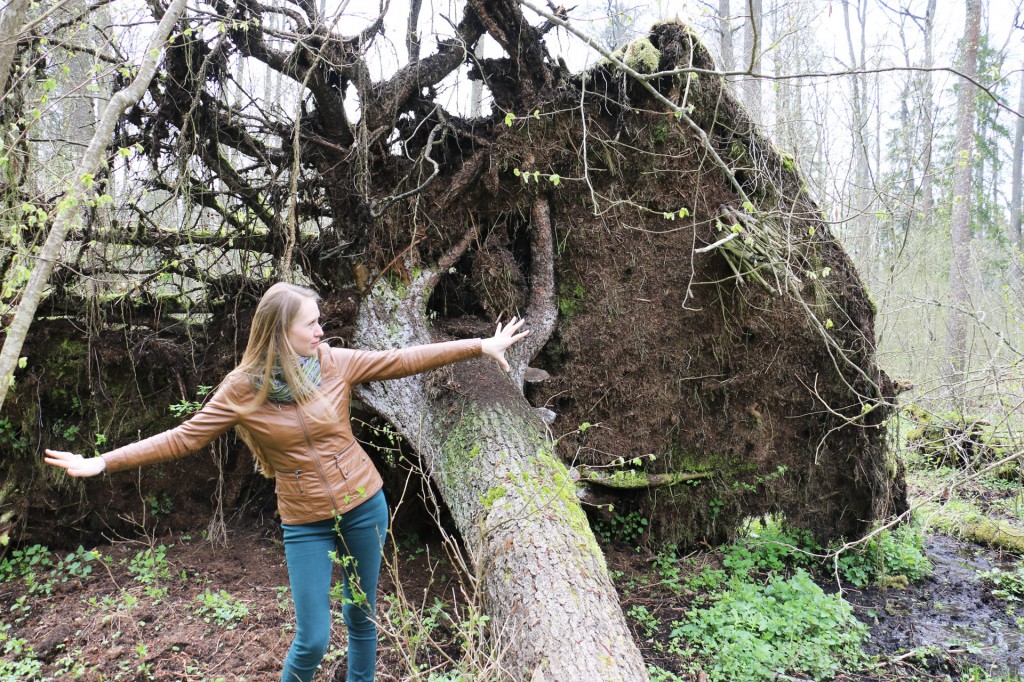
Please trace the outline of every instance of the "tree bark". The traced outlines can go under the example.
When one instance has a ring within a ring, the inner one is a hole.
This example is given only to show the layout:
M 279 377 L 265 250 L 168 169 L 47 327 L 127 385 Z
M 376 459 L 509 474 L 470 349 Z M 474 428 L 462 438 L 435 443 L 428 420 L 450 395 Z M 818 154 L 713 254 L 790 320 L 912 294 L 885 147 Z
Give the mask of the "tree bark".
M 74 172 L 70 187 L 58 203 L 57 216 L 38 255 L 37 262 L 24 291 L 0 353 L 0 408 L 12 382 L 23 344 L 50 275 L 57 261 L 67 233 L 79 212 L 79 205 L 89 191 L 92 175 L 101 164 L 106 147 L 110 144 L 117 119 L 130 106 L 139 100 L 155 74 L 160 51 L 186 5 L 185 0 L 175 0 L 163 16 L 146 50 L 146 56 L 137 76 L 129 86 L 115 94 L 108 103 L 87 149 Z
M 975 89 L 970 80 L 976 77 L 980 22 L 980 0 L 967 0 L 967 18 L 962 48 L 963 60 L 961 71 L 965 77 L 960 83 L 957 110 L 956 159 L 953 184 L 953 205 L 951 219 L 951 244 L 948 305 L 946 382 L 955 407 L 963 411 L 964 387 L 967 353 L 966 311 L 969 305 L 968 283 L 970 263 L 970 233 L 972 182 L 972 160 L 974 145 Z

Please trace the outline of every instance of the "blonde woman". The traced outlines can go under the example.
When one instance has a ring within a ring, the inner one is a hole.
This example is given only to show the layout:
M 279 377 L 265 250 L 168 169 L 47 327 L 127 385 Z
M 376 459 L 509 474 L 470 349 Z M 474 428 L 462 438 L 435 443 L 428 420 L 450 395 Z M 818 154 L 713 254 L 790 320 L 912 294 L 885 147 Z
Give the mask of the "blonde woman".
M 318 297 L 311 289 L 280 282 L 271 286 L 258 303 L 244 357 L 201 410 L 177 428 L 89 459 L 70 452 L 46 450 L 45 461 L 80 478 L 178 458 L 203 447 L 233 426 L 251 449 L 261 472 L 274 478 L 297 624 L 296 634 L 283 666 L 282 682 L 310 681 L 329 644 L 332 551 L 342 563 L 344 621 L 348 629 L 348 682 L 370 682 L 374 677 L 376 654 L 375 597 L 388 518 L 381 477 L 351 432 L 349 411 L 352 387 L 363 382 L 403 377 L 481 355 L 491 356 L 508 372 L 504 351 L 529 333 L 515 317 L 490 338 L 453 341 L 380 352 L 333 348 L 322 342 Z

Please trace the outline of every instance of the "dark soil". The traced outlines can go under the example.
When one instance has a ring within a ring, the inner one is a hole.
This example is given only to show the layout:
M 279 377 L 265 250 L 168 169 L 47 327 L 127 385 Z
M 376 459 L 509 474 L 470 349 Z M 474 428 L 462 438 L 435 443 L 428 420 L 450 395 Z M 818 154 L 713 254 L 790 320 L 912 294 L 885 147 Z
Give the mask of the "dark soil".
M 48 679 L 71 679 L 78 664 L 82 680 L 276 680 L 293 633 L 294 621 L 286 591 L 287 577 L 278 529 L 272 525 L 257 527 L 238 521 L 229 530 L 228 546 L 216 547 L 197 536 L 179 535 L 154 539 L 152 546 L 166 545 L 171 577 L 160 582 L 167 595 L 152 597 L 127 569 L 131 558 L 151 545 L 136 541 L 122 541 L 97 547 L 105 557 L 90 576 L 54 585 L 52 595 L 30 594 L 24 580 L 0 583 L 0 608 L 11 627 L 6 636 L 27 640 Z M 884 655 L 878 668 L 843 673 L 836 680 L 924 680 L 969 679 L 961 674 L 972 665 L 1005 675 L 1022 673 L 1021 633 L 1002 602 L 987 599 L 974 574 L 998 561 L 996 554 L 941 537 L 930 538 L 928 549 L 936 568 L 934 576 L 904 590 L 846 592 L 847 597 L 872 629 L 870 651 Z M 404 537 L 389 548 L 390 566 L 385 568 L 379 593 L 384 627 L 377 678 L 383 681 L 409 679 L 409 666 L 402 654 L 418 643 L 415 626 L 397 634 L 399 594 L 409 606 L 427 611 L 440 600 L 457 621 L 466 618 L 463 591 L 439 538 Z M 696 595 L 674 593 L 659 581 L 651 553 L 613 544 L 604 548 L 626 610 L 641 604 L 664 625 L 653 633 L 631 620 L 633 630 L 648 662 L 694 680 L 682 672 L 679 660 L 667 652 L 671 621 L 680 619 Z M 456 627 L 435 609 L 436 623 L 428 630 L 439 649 L 421 647 L 417 662 L 423 670 L 446 670 L 460 657 L 461 644 Z M 247 605 L 250 614 L 230 628 L 207 621 L 196 611 L 198 594 L 224 590 Z M 328 658 L 316 680 L 345 680 L 344 629 L 338 618 Z M 693 566 L 715 560 L 710 553 L 691 556 Z M 905 656 L 908 650 L 934 646 L 923 657 Z M 8 653 L 6 661 L 26 657 Z

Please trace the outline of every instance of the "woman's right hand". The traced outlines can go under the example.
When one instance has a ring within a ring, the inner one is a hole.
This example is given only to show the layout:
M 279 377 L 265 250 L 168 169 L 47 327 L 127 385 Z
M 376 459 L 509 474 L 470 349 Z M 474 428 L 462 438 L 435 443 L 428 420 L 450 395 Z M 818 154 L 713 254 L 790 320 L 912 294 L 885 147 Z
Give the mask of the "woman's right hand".
M 101 457 L 86 458 L 79 454 L 69 452 L 46 449 L 44 461 L 48 464 L 65 469 L 71 477 L 90 477 L 102 473 L 106 467 L 105 460 Z

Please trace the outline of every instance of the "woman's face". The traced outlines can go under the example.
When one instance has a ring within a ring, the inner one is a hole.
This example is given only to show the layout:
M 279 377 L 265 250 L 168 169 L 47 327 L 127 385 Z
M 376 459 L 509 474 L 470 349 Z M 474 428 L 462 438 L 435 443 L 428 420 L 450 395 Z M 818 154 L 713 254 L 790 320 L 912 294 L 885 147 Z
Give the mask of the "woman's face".
M 291 324 L 288 329 L 287 337 L 294 350 L 301 356 L 312 356 L 316 354 L 318 346 L 323 335 L 323 331 L 319 323 L 319 308 L 317 302 L 312 299 L 304 299 Z

